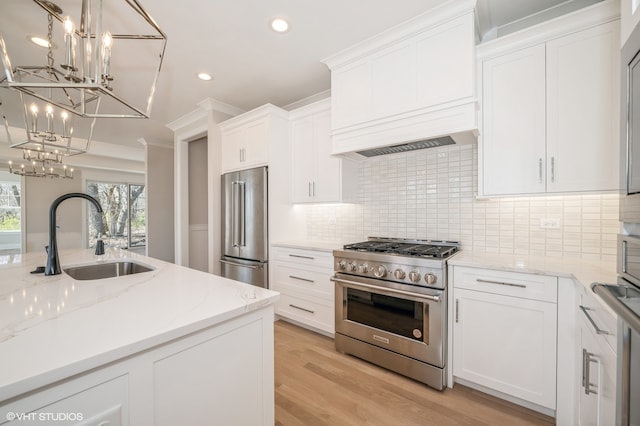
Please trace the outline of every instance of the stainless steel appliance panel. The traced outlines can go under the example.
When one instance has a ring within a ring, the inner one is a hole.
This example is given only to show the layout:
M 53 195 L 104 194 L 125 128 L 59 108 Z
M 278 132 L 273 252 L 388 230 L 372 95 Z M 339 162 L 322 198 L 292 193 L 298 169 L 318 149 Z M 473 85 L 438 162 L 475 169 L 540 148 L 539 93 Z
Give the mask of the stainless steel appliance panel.
M 268 257 L 268 244 L 267 177 L 267 167 L 262 167 L 229 173 L 222 175 L 222 203 L 223 221 L 222 225 L 223 243 L 223 256 L 260 261 L 266 261 Z
M 268 263 L 264 262 L 258 262 L 230 257 L 224 257 L 220 260 L 221 264 L 221 276 L 268 289 Z
M 332 280 L 336 283 L 335 297 L 336 301 L 335 324 L 336 332 L 359 340 L 441 368 L 444 368 L 444 340 L 446 323 L 443 319 L 446 303 L 444 290 L 431 289 L 431 294 L 418 294 L 379 286 L 375 280 L 357 277 L 357 282 L 349 277 L 345 279 L 343 275 L 337 274 Z

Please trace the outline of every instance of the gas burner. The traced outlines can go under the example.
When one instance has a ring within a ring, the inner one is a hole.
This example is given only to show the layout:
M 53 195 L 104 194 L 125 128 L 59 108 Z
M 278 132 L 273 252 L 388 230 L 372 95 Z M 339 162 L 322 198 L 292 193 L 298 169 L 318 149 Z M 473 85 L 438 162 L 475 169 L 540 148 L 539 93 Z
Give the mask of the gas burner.
M 417 240 L 399 239 L 372 238 L 368 241 L 344 245 L 344 250 L 352 250 L 360 252 L 381 253 L 414 257 L 445 259 L 456 253 L 459 249 L 459 243 L 451 241 Z

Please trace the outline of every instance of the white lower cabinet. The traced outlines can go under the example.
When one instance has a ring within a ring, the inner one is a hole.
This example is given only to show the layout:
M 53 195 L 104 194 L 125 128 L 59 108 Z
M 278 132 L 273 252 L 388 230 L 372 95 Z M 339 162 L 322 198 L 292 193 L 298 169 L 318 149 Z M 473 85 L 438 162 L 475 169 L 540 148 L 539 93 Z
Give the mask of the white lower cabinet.
M 107 365 L 8 401 L 0 401 L 0 424 L 33 425 L 50 424 L 92 426 L 116 426 L 125 425 L 148 426 L 179 425 L 243 425 L 274 424 L 273 308 L 268 306 L 257 311 L 175 339 L 169 342 Z
M 599 305 L 592 299 L 592 295 L 582 294 L 580 303 L 578 306 L 576 319 L 579 347 L 577 364 L 580 369 L 578 394 L 579 416 L 579 426 L 605 426 L 615 424 L 616 380 L 616 353 L 608 341 L 615 333 L 615 319 L 602 309 L 598 309 Z
M 317 250 L 274 246 L 272 250 L 272 260 L 270 283 L 273 290 L 280 292 L 281 296 L 276 306 L 276 314 L 285 319 L 291 320 L 299 324 L 329 335 L 335 334 L 334 319 L 334 284 L 329 280 L 333 273 L 333 258 L 330 252 Z
M 557 278 L 553 277 L 455 266 L 453 270 L 453 376 L 466 382 L 551 410 L 556 409 Z

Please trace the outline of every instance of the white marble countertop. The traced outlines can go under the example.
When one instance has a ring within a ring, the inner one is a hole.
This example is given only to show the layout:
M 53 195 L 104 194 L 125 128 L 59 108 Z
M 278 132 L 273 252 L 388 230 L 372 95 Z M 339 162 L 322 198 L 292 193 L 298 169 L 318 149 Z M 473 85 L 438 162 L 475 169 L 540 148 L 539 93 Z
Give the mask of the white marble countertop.
M 334 250 L 338 249 L 342 249 L 343 245 L 342 243 L 334 242 L 319 241 L 303 240 L 297 240 L 295 241 L 285 241 L 272 243 L 272 246 L 277 247 L 295 248 L 302 249 L 308 249 L 312 250 L 328 252 L 330 253 Z
M 279 297 L 279 293 L 125 251 L 108 254 L 103 261 L 108 262 L 122 257 L 154 267 L 155 271 L 114 278 L 80 281 L 73 279 L 67 275 L 46 276 L 29 272 L 45 263 L 45 256 L 41 253 L 0 257 L 0 398 L 0 402 L 23 393 L 153 347 L 171 340 L 275 303 Z M 91 249 L 61 252 L 60 259 L 62 268 L 97 262 Z
M 502 254 L 482 253 L 462 250 L 447 261 L 449 265 L 501 270 L 515 272 L 571 278 L 584 286 L 587 291 L 592 292 L 590 287 L 593 282 L 599 282 L 613 284 L 617 282 L 616 264 L 612 263 L 606 263 L 598 261 L 579 259 L 546 257 L 524 256 L 509 254 Z M 613 314 L 613 312 L 606 303 L 596 296 L 595 298 L 608 310 Z

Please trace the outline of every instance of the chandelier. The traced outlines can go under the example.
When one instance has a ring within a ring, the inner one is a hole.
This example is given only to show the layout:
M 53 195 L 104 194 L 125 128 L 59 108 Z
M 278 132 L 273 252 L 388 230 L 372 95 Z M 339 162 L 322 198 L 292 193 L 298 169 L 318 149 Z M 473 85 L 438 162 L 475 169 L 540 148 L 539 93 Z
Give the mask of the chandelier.
M 53 175 L 53 165 L 62 163 L 63 157 L 85 153 L 89 148 L 97 118 L 149 118 L 166 44 L 166 36 L 137 0 L 58 0 L 54 3 L 46 0 L 3 0 L 4 11 L 12 11 L 0 18 L 0 58 L 3 70 L 0 86 L 7 89 L 0 94 L 0 117 L 4 122 L 9 147 L 23 149 L 23 159 L 29 163 L 26 167 L 11 167 L 15 173 L 31 176 Z M 46 38 L 42 34 L 39 16 L 46 18 Z M 67 177 L 73 174 L 64 169 L 57 177 Z M 24 129 L 26 137 L 17 135 L 15 128 Z

